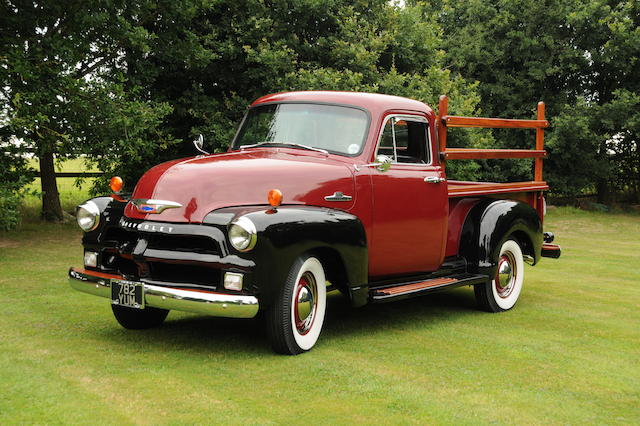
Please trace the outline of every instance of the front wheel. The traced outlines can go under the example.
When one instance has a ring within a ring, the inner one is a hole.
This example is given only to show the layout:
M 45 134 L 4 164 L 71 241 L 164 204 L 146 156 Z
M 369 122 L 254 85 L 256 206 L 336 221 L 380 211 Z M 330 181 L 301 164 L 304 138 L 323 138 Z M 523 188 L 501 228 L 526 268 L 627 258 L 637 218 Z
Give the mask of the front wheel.
M 494 277 L 485 284 L 476 285 L 474 289 L 477 303 L 483 309 L 490 312 L 499 312 L 511 309 L 516 303 L 523 286 L 524 274 L 524 264 L 522 251 L 518 243 L 511 239 L 504 242 L 501 247 L 498 255 L 496 272 Z
M 112 304 L 111 306 L 114 315 L 119 324 L 125 328 L 130 329 L 146 329 L 158 326 L 163 323 L 169 312 L 169 310 L 160 309 L 151 307 L 147 307 L 144 309 L 138 309 Z
M 305 256 L 297 259 L 292 266 L 286 281 L 276 302 L 272 305 L 267 313 L 267 328 L 270 341 L 274 350 L 279 353 L 294 355 L 310 350 L 314 346 L 318 339 L 323 325 L 326 307 L 326 281 L 323 266 L 317 258 L 309 256 Z

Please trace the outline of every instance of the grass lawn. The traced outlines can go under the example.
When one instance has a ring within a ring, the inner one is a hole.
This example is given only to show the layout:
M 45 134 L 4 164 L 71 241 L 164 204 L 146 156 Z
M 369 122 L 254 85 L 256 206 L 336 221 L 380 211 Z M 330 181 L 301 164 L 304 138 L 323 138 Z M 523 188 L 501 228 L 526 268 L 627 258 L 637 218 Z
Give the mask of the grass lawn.
M 31 423 L 244 423 L 407 423 L 469 424 L 473 423 L 526 424 L 640 423 L 640 215 L 589 213 L 562 208 L 549 211 L 546 228 L 555 232 L 564 252 L 560 260 L 543 259 L 537 267 L 527 267 L 524 291 L 515 309 L 498 315 L 476 311 L 472 289 L 462 288 L 417 299 L 351 309 L 340 295 L 331 296 L 324 332 L 314 351 L 295 357 L 273 355 L 260 324 L 253 320 L 228 320 L 171 312 L 163 327 L 144 331 L 124 331 L 113 318 L 107 300 L 75 292 L 66 284 L 67 267 L 81 264 L 80 232 L 75 225 L 25 223 L 19 232 L 0 235 L 0 424 Z

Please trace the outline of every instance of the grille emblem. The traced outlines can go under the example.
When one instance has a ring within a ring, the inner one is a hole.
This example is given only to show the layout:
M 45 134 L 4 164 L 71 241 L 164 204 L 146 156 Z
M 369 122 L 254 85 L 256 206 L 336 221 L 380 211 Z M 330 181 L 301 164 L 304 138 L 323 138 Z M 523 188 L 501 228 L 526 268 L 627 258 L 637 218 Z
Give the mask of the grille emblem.
M 130 203 L 135 206 L 138 211 L 142 213 L 149 214 L 158 214 L 162 213 L 166 209 L 183 207 L 180 203 L 165 200 L 147 199 L 131 199 Z
M 121 218 L 118 224 L 123 228 L 147 232 L 172 233 L 174 229 L 174 227 L 167 225 L 163 225 L 154 223 L 146 222 L 135 222 Z

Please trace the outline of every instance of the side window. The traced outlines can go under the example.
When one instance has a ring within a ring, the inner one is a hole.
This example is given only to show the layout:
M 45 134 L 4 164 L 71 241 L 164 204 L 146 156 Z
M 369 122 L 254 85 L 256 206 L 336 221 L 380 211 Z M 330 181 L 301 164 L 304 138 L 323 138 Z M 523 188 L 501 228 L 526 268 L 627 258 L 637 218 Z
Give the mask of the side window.
M 428 128 L 426 122 L 411 119 L 403 117 L 393 117 L 388 119 L 383 130 L 380 141 L 377 154 L 385 155 L 393 159 L 394 163 L 428 164 L 430 162 L 427 136 Z

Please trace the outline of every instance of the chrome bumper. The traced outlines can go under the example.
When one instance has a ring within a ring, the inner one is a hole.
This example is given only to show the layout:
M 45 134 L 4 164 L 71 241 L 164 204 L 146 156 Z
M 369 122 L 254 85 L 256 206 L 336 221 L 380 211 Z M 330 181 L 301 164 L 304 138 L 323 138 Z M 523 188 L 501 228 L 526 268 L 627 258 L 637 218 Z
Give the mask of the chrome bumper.
M 224 294 L 164 287 L 147 284 L 143 284 L 144 290 L 145 305 L 162 309 L 186 311 L 220 317 L 239 318 L 252 318 L 258 313 L 259 305 L 257 298 L 253 296 Z M 71 268 L 69 272 L 69 282 L 72 288 L 82 292 L 111 299 L 111 279 L 122 279 L 119 276 Z

